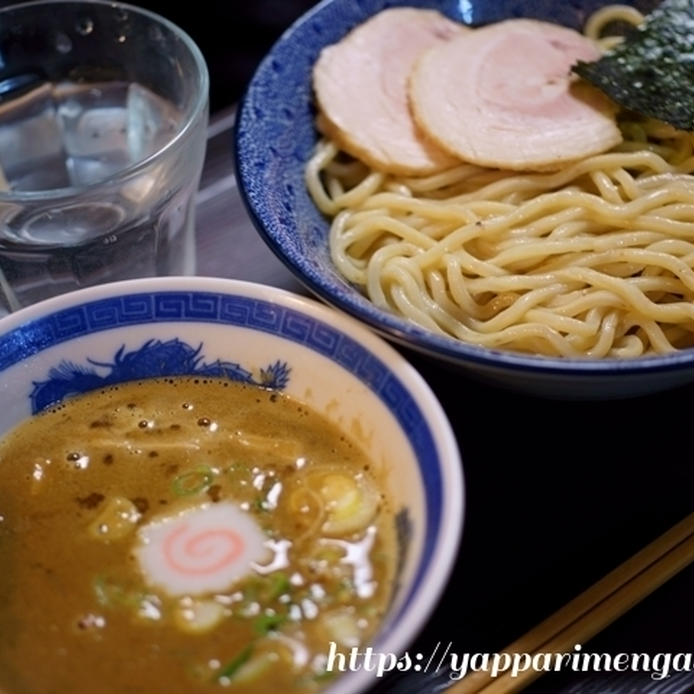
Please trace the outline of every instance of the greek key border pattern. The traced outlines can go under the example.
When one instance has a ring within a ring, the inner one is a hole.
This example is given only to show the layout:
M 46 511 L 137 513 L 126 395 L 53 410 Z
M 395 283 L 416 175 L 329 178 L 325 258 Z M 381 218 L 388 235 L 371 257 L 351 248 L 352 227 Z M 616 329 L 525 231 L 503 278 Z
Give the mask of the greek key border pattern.
M 138 324 L 178 321 L 221 323 L 261 331 L 299 343 L 337 362 L 381 397 L 407 431 L 419 455 L 426 457 L 427 449 L 433 450 L 433 443 L 418 407 L 406 390 L 385 364 L 349 336 L 319 320 L 264 300 L 241 296 L 207 292 L 179 291 L 132 294 L 102 299 L 68 308 L 24 325 L 0 338 L 0 373 L 30 355 L 36 354 L 52 346 L 95 332 Z

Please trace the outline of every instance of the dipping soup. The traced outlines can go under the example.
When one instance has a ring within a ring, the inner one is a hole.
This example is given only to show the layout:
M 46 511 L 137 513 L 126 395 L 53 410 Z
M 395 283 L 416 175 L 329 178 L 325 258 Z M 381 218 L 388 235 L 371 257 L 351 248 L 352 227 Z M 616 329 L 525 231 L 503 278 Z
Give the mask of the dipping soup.
M 313 692 L 326 687 L 332 676 L 324 666 L 331 641 L 342 651 L 368 642 L 377 630 L 390 600 L 397 558 L 393 509 L 389 505 L 383 481 L 360 446 L 322 415 L 289 396 L 253 386 L 218 379 L 178 378 L 128 383 L 80 396 L 20 424 L 0 445 L 0 689 L 9 692 L 178 692 Z

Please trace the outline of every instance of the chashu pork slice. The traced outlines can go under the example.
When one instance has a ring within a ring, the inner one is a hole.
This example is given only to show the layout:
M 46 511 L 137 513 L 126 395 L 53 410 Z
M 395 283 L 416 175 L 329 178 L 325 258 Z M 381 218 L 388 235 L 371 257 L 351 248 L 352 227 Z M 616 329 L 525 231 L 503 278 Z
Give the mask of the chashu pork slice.
M 601 53 L 591 41 L 574 30 L 535 20 L 513 19 L 472 31 L 464 36 L 433 48 L 419 59 L 413 69 L 410 81 L 411 106 L 416 120 L 442 148 L 466 161 L 485 166 L 519 170 L 543 170 L 607 150 L 621 141 L 622 136 L 615 122 L 616 107 L 600 92 L 572 76 L 571 67 L 577 60 L 594 61 Z
M 408 88 L 409 75 L 416 60 L 425 50 L 468 32 L 466 28 L 446 18 L 436 11 L 411 8 L 392 8 L 379 13 L 353 30 L 338 43 L 323 49 L 313 69 L 313 85 L 320 111 L 319 128 L 337 141 L 344 150 L 382 171 L 403 174 L 428 174 L 454 166 L 458 160 L 444 152 L 421 132 L 414 121 L 409 107 Z

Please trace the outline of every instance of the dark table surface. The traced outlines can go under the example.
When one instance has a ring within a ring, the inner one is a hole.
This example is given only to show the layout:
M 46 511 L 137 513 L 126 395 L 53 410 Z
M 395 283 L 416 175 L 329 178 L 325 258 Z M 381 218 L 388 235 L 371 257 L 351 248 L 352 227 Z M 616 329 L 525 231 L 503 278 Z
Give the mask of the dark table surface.
M 462 455 L 467 492 L 464 533 L 458 560 L 440 605 L 410 651 L 428 653 L 436 642 L 449 643 L 457 653 L 494 653 L 517 638 L 693 510 L 693 388 L 691 384 L 668 392 L 630 400 L 601 402 L 565 402 L 549 401 L 481 385 L 423 356 L 403 352 L 423 375 L 441 401 L 454 428 Z M 207 159 L 197 203 L 198 274 L 241 279 L 273 285 L 304 294 L 308 293 L 264 244 L 246 214 L 236 186 L 232 154 L 233 110 L 216 114 L 210 128 Z M 694 645 L 693 571 L 691 565 L 587 644 L 583 650 L 595 653 L 691 653 Z M 647 673 L 562 672 L 545 675 L 524 690 L 529 694 L 569 693 L 584 694 L 678 694 L 694 691 L 694 672 L 685 672 L 657 682 Z M 427 679 L 415 673 L 382 679 L 373 692 L 438 692 L 447 682 L 445 673 Z

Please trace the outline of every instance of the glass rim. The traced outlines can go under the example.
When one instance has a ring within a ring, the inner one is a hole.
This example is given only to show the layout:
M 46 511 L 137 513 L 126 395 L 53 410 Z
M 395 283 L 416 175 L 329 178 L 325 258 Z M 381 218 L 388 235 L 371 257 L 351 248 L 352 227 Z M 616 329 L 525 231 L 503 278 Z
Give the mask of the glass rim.
M 97 5 L 113 10 L 123 10 L 143 16 L 163 26 L 180 39 L 191 55 L 197 71 L 197 97 L 183 113 L 184 118 L 173 137 L 164 145 L 144 158 L 139 160 L 96 182 L 85 185 L 37 190 L 14 191 L 0 189 L 0 203 L 18 203 L 58 201 L 89 193 L 109 185 L 134 177 L 164 157 L 185 139 L 202 113 L 207 107 L 209 96 L 209 72 L 202 52 L 190 35 L 175 23 L 160 15 L 147 9 L 119 1 L 105 0 L 30 0 L 0 8 L 0 19 L 9 12 L 48 5 Z

